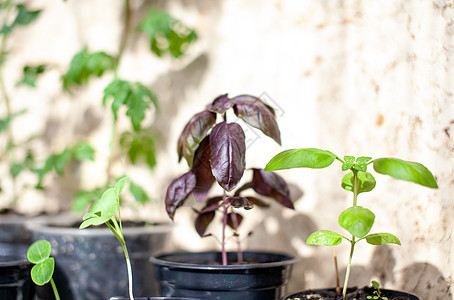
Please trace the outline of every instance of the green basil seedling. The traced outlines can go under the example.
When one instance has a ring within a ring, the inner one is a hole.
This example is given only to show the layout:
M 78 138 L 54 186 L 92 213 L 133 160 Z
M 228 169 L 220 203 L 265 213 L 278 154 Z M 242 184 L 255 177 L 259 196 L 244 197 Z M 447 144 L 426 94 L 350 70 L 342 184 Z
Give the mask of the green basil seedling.
M 347 266 L 343 291 L 343 296 L 345 300 L 352 259 L 356 243 L 363 240 L 372 245 L 381 245 L 389 243 L 400 245 L 399 239 L 391 233 L 369 233 L 374 223 L 375 215 L 367 208 L 357 205 L 357 198 L 360 193 L 368 192 L 374 189 L 376 182 L 374 176 L 366 170 L 371 163 L 377 173 L 388 175 L 394 178 L 416 183 L 431 188 L 438 188 L 436 180 L 430 171 L 420 163 L 393 158 L 381 158 L 372 160 L 372 157 L 362 157 L 346 156 L 342 159 L 330 151 L 314 148 L 303 148 L 283 151 L 272 158 L 263 171 L 272 171 L 296 168 L 309 168 L 318 169 L 328 167 L 336 160 L 342 162 L 342 171 L 350 171 L 342 179 L 341 185 L 344 189 L 353 193 L 353 205 L 342 212 L 338 218 L 339 225 L 350 233 L 351 238 L 330 230 L 322 230 L 312 233 L 307 240 L 307 244 L 330 246 L 337 246 L 344 240 L 350 243 L 351 250 Z
M 55 264 L 54 258 L 50 257 L 51 251 L 51 244 L 46 240 L 39 240 L 31 244 L 27 252 L 27 258 L 31 263 L 35 264 L 31 270 L 31 277 L 34 283 L 40 286 L 42 286 L 50 282 L 54 293 L 55 299 L 58 300 L 60 299 L 56 286 L 52 278 L 54 272 Z

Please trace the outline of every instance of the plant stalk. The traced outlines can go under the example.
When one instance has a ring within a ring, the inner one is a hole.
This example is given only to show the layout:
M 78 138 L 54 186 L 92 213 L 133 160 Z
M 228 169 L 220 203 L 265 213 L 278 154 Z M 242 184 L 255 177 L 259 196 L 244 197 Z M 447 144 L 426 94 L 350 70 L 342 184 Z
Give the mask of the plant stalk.
M 122 245 L 126 261 L 127 267 L 128 276 L 128 280 L 129 284 L 128 283 L 129 289 L 129 296 L 130 300 L 134 300 L 133 291 L 133 284 L 132 269 L 129 254 L 126 245 L 126 244 L 123 240 Z
M 227 222 L 227 215 L 228 209 L 227 205 L 224 205 L 223 217 L 222 230 L 221 250 L 222 252 L 222 263 L 224 266 L 228 264 L 226 249 L 225 247 L 226 241 L 225 242 L 226 237 L 225 230 L 226 232 Z M 223 199 L 223 203 L 226 199 L 226 191 L 224 189 Z
M 345 300 L 347 291 L 349 278 L 351 269 L 351 266 L 353 255 L 356 242 L 354 236 L 352 236 L 351 245 L 351 249 L 349 258 L 346 271 L 344 284 L 343 289 L 343 299 Z
M 55 300 L 60 300 L 59 294 L 57 288 L 53 279 L 51 277 L 50 281 L 54 294 Z
M 336 284 L 336 293 L 339 293 L 340 291 L 339 274 L 338 268 L 337 255 L 336 249 L 334 246 L 334 264 L 335 268 Z

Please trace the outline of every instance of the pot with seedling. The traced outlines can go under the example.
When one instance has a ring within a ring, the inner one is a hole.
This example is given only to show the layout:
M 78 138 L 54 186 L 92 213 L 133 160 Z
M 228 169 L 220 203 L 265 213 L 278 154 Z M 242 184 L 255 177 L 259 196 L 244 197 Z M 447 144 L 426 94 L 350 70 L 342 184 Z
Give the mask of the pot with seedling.
M 129 299 L 127 300 L 156 299 L 153 297 L 142 297 L 134 298 L 133 279 L 133 270 L 131 258 L 127 247 L 121 215 L 120 208 L 120 195 L 128 179 L 126 176 L 116 181 L 115 185 L 104 192 L 102 196 L 91 205 L 87 213 L 83 217 L 83 221 L 79 228 L 82 229 L 92 226 L 106 225 L 120 243 L 126 264 L 128 288 L 128 298 L 114 296 L 115 291 L 111 290 L 107 292 L 111 294 L 110 300 Z M 111 270 L 113 272 L 118 272 L 120 268 L 120 264 L 116 264 Z M 148 280 L 149 280 L 149 274 L 138 274 Z M 105 269 L 106 274 L 110 274 L 109 270 Z M 113 282 L 113 284 L 120 284 L 117 282 Z M 107 290 L 110 287 L 106 287 Z
M 195 229 L 201 237 L 217 237 L 207 232 L 208 227 L 219 213 L 222 226 L 219 242 L 221 246 L 221 251 L 199 252 L 194 253 L 182 252 L 158 255 L 151 259 L 155 265 L 157 278 L 160 284 L 161 294 L 165 296 L 201 297 L 205 299 L 277 299 L 289 278 L 295 258 L 287 254 L 268 252 L 243 252 L 241 248 L 241 238 L 237 230 L 245 217 L 238 211 L 251 209 L 255 206 L 267 206 L 268 204 L 255 196 L 251 196 L 246 193 L 252 190 L 258 195 L 268 197 L 287 208 L 294 209 L 287 183 L 277 174 L 264 172 L 255 168 L 248 170 L 252 175 L 252 179 L 240 186 L 245 170 L 245 134 L 241 125 L 235 122 L 228 123 L 227 119 L 233 111 L 234 117 L 242 120 L 247 124 L 258 129 L 280 145 L 280 134 L 273 109 L 258 98 L 250 95 L 242 95 L 231 98 L 226 95 L 220 95 L 202 111 L 193 116 L 186 125 L 178 141 L 178 151 L 179 159 L 184 157 L 189 166 L 189 171 L 172 181 L 167 189 L 165 202 L 168 215 L 173 220 L 177 211 L 192 194 L 200 208 L 195 210 Z M 228 239 L 235 239 L 237 251 L 228 253 L 226 246 Z M 221 191 L 220 195 L 209 195 L 209 191 L 216 182 Z
M 438 188 L 436 180 L 430 171 L 420 163 L 393 158 L 385 158 L 373 159 L 369 157 L 359 157 L 347 156 L 343 159 L 329 151 L 313 148 L 304 148 L 283 151 L 272 158 L 265 168 L 264 171 L 273 171 L 285 169 L 299 168 L 303 167 L 317 169 L 328 167 L 336 160 L 342 163 L 342 171 L 349 171 L 342 179 L 342 187 L 353 194 L 352 205 L 341 213 L 338 218 L 339 225 L 350 233 L 350 237 L 330 230 L 322 230 L 312 233 L 307 240 L 307 244 L 313 245 L 334 246 L 338 245 L 345 240 L 350 246 L 350 253 L 346 270 L 344 286 L 341 294 L 339 288 L 328 291 L 336 297 L 336 293 L 340 299 L 349 299 L 349 293 L 356 293 L 356 290 L 347 289 L 353 255 L 358 242 L 364 241 L 372 245 L 395 244 L 400 245 L 400 240 L 394 235 L 390 233 L 369 233 L 374 223 L 375 216 L 373 212 L 362 206 L 358 205 L 357 199 L 359 194 L 373 190 L 376 183 L 374 176 L 366 168 L 372 164 L 375 171 L 380 174 L 388 175 L 394 178 L 412 182 L 431 188 Z M 308 299 L 312 293 L 311 299 L 326 299 L 321 296 L 317 298 L 314 294 L 323 294 L 323 291 L 296 293 L 285 297 L 282 299 Z M 383 297 L 391 298 L 392 292 L 387 290 L 380 290 Z M 420 299 L 410 294 L 407 294 L 407 299 Z M 368 296 L 374 296 L 372 292 Z M 396 292 L 401 296 L 402 292 Z

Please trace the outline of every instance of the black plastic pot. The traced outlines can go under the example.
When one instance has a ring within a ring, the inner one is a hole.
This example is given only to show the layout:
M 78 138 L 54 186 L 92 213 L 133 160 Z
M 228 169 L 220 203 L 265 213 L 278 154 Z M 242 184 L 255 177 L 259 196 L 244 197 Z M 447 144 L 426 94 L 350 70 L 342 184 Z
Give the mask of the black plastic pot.
M 110 230 L 105 226 L 81 230 L 77 228 L 64 226 L 66 222 L 73 223 L 74 219 L 62 216 L 63 220 L 57 217 L 34 220 L 29 224 L 33 240 L 46 239 L 52 244 L 52 255 L 55 259 L 56 267 L 54 279 L 62 300 L 92 300 L 107 299 L 115 295 L 127 297 L 128 293 L 128 281 L 126 263 L 121 245 Z M 159 295 L 157 284 L 154 278 L 154 271 L 153 266 L 149 261 L 149 257 L 157 251 L 164 250 L 172 225 L 143 226 L 137 227 L 124 227 L 124 233 L 132 265 L 134 294 L 138 296 Z M 39 298 L 48 300 L 53 298 L 51 288 L 37 289 Z
M 156 270 L 156 278 L 159 283 L 162 296 L 186 297 L 197 297 L 210 300 L 221 299 L 274 300 L 281 296 L 282 289 L 290 278 L 292 266 L 297 260 L 295 257 L 284 254 L 261 252 L 243 252 L 244 260 L 251 263 L 221 266 L 221 252 L 200 252 L 198 253 L 180 253 L 166 254 L 151 258 Z M 237 253 L 228 253 L 228 262 L 237 262 Z
M 172 297 L 138 297 L 140 298 L 134 297 L 135 300 L 200 300 L 202 299 L 194 298 L 190 298 Z M 112 297 L 108 300 L 128 300 L 131 298 L 121 297 Z
M 2 246 L 2 253 L 0 256 L 0 299 L 5 300 L 34 300 L 34 284 L 31 279 L 30 272 L 32 265 L 21 255 L 19 255 L 13 253 L 19 249 L 14 245 L 10 245 L 6 244 Z M 7 254 L 8 248 L 11 252 Z
M 334 288 L 324 289 L 307 290 L 299 292 L 289 294 L 281 298 L 281 300 L 291 300 L 296 299 L 300 300 L 307 299 L 312 299 L 316 300 L 323 299 L 336 299 L 336 292 Z M 393 290 L 383 289 L 380 288 L 382 298 L 383 297 L 388 297 L 388 299 L 394 299 L 391 297 L 405 297 L 411 300 L 422 300 L 421 298 L 413 294 L 405 292 Z M 374 288 L 370 287 L 363 287 L 359 288 L 347 288 L 347 299 L 366 299 L 366 296 L 363 298 L 357 298 L 357 295 L 361 293 L 365 295 L 373 296 Z M 342 299 L 342 295 L 338 295 L 338 299 Z M 321 297 L 317 297 L 318 294 Z M 350 298 L 348 297 L 350 293 Z M 303 297 L 308 296 L 310 297 Z

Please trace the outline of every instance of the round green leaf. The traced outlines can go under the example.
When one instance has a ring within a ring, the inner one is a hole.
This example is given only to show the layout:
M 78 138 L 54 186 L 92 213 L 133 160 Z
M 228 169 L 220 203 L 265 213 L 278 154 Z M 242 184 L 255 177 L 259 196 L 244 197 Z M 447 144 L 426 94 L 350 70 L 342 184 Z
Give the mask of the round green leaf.
M 55 263 L 54 258 L 50 257 L 40 263 L 35 265 L 31 270 L 30 274 L 34 283 L 40 286 L 41 286 L 49 282 L 51 279 L 54 271 Z
M 46 240 L 39 240 L 30 245 L 30 246 L 27 252 L 27 258 L 31 263 L 36 264 L 40 263 L 47 259 L 50 256 L 51 252 L 51 243 Z
M 309 168 L 323 168 L 327 167 L 333 163 L 336 157 L 337 156 L 329 151 L 313 148 L 303 148 L 299 149 L 293 149 L 284 151 L 278 154 L 271 159 L 265 167 L 264 171 L 272 171 L 286 169 L 306 167 Z
M 376 183 L 375 179 L 371 173 L 367 172 L 358 172 L 357 175 L 358 173 L 359 184 L 358 193 L 368 192 L 374 189 Z M 349 191 L 353 191 L 353 185 L 354 175 L 351 171 L 343 177 L 342 182 L 342 186 L 345 190 Z
M 381 174 L 389 175 L 394 178 L 408 181 L 416 183 L 425 186 L 433 188 L 438 188 L 437 183 L 433 175 L 426 167 L 421 164 L 416 162 L 406 161 L 400 159 L 392 158 L 381 158 L 373 161 L 373 166 L 375 171 Z
M 354 236 L 360 238 L 364 237 L 370 230 L 374 223 L 375 215 L 369 210 L 360 206 L 355 206 L 349 208 L 342 212 L 338 219 L 339 225 L 348 231 Z
M 333 231 L 327 230 L 321 230 L 311 234 L 308 238 L 306 242 L 307 244 L 312 245 L 333 246 L 340 244 L 342 241 L 343 236 Z
M 395 235 L 388 233 L 376 233 L 366 236 L 366 240 L 369 244 L 376 245 L 381 245 L 391 243 L 399 245 L 401 245 L 400 241 Z

